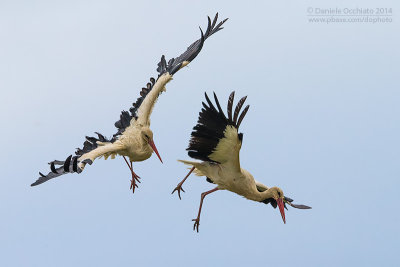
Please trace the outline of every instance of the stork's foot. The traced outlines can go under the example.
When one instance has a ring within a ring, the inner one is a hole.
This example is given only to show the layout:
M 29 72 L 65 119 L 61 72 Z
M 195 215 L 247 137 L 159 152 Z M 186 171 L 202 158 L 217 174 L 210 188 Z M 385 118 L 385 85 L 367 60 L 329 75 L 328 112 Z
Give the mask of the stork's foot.
M 183 188 L 182 187 L 182 183 L 183 185 L 182 181 L 181 184 L 180 182 L 172 192 L 171 194 L 172 194 L 176 191 L 178 192 L 178 196 L 180 200 L 181 198 L 180 192 L 182 192 L 180 191 L 185 192 Z
M 199 223 L 200 225 L 199 221 L 200 223 L 200 219 L 198 216 L 198 218 L 191 220 L 195 222 L 193 228 L 194 232 L 196 230 L 198 233 L 199 231 Z
M 133 172 L 132 173 L 132 178 L 130 187 L 130 191 L 131 189 L 133 194 L 134 193 L 136 188 L 138 188 L 138 187 L 137 183 L 141 183 L 140 178 L 138 175 Z

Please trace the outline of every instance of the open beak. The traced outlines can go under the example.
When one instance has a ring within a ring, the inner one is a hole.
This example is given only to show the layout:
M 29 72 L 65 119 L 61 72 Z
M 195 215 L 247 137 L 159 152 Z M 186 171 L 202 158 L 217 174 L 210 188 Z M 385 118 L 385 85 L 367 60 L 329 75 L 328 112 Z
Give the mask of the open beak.
M 154 143 L 154 142 L 151 138 L 148 142 L 150 146 L 151 146 L 153 150 L 156 154 L 160 160 L 162 164 L 163 162 Z
M 278 198 L 277 201 L 278 206 L 283 220 L 284 222 L 285 223 L 286 223 L 285 219 L 285 215 L 284 206 L 283 200 L 282 198 Z

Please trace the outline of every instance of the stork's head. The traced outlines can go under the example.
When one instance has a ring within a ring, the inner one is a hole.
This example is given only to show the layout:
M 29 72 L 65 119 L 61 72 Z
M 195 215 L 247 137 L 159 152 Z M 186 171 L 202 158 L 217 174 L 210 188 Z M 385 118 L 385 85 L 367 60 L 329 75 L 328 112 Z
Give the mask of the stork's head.
M 272 187 L 268 190 L 261 192 L 264 193 L 269 196 L 268 197 L 262 201 L 260 201 L 266 204 L 271 204 L 275 209 L 278 205 L 284 223 L 286 223 L 285 218 L 285 213 L 284 209 L 287 209 L 286 204 L 290 205 L 292 207 L 299 209 L 311 209 L 311 207 L 305 205 L 299 204 L 292 204 L 293 200 L 291 198 L 287 197 L 284 196 L 283 192 L 280 188 L 276 187 Z
M 271 187 L 273 188 L 270 188 L 272 195 L 273 198 L 276 202 L 278 206 L 284 223 L 286 223 L 285 218 L 284 204 L 283 199 L 284 201 L 284 196 L 283 192 L 280 188 L 276 187 Z
M 264 191 L 260 194 L 262 194 L 266 197 L 265 199 L 260 202 L 262 202 L 266 204 L 271 204 L 275 209 L 278 205 L 284 223 L 286 223 L 285 219 L 285 215 L 284 208 L 285 208 L 284 201 L 285 198 L 283 192 L 280 188 L 276 187 L 272 187 L 267 190 Z
M 162 163 L 164 163 L 163 162 L 154 143 L 153 136 L 153 132 L 147 127 L 143 127 L 141 131 L 141 135 L 144 141 L 148 143 L 148 144 L 156 154 Z

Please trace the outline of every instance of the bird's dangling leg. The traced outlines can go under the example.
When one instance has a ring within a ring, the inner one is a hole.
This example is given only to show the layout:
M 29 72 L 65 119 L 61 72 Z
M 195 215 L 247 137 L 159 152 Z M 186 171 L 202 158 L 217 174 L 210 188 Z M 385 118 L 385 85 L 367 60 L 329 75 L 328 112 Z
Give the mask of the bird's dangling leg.
M 181 199 L 180 192 L 180 191 L 185 192 L 182 187 L 182 186 L 185 181 L 193 171 L 195 168 L 196 167 L 192 167 L 188 174 L 186 176 L 176 187 L 172 192 L 171 194 L 173 194 L 176 190 L 178 193 L 179 199 Z
M 123 157 L 131 172 L 132 176 L 132 178 L 130 188 L 133 192 L 133 193 L 135 192 L 135 188 L 139 187 L 138 186 L 136 183 L 136 182 L 140 183 L 140 178 L 133 170 L 132 161 L 130 161 L 130 165 L 128 162 L 125 156 L 123 156 Z
M 220 189 L 217 187 L 209 191 L 203 192 L 201 195 L 201 199 L 198 214 L 197 218 L 192 220 L 193 221 L 195 222 L 193 228 L 193 230 L 197 230 L 198 233 L 199 231 L 199 227 L 200 217 L 203 201 L 206 195 L 207 195 Z

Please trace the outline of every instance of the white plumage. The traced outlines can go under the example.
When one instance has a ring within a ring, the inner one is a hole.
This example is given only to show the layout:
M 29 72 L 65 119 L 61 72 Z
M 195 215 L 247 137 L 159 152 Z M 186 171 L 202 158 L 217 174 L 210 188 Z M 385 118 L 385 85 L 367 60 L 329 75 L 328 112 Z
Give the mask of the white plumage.
M 150 117 L 155 104 L 159 96 L 162 92 L 166 91 L 165 87 L 168 82 L 172 80 L 173 75 L 183 67 L 189 64 L 200 52 L 206 39 L 223 28 L 221 27 L 227 19 L 216 24 L 218 19 L 218 12 L 212 22 L 208 16 L 208 26 L 205 34 L 201 29 L 201 38 L 192 43 L 183 54 L 176 58 L 172 58 L 167 62 L 163 55 L 157 69 L 159 74 L 157 79 L 151 78 L 149 83 L 141 90 L 140 95 L 141 95 L 128 111 L 122 111 L 120 118 L 115 124 L 118 130 L 111 139 L 108 139 L 101 134 L 97 133 L 98 137 L 87 137 L 82 149 L 77 149 L 74 156 L 70 155 L 65 161 L 60 161 L 56 160 L 49 163 L 51 171 L 46 175 L 39 173 L 40 177 L 31 186 L 35 186 L 51 179 L 67 173 L 81 173 L 87 164 L 92 164 L 95 159 L 102 157 L 106 159 L 109 157 L 114 158 L 118 155 L 123 156 L 132 174 L 131 188 L 134 192 L 140 177 L 133 171 L 132 162 L 142 161 L 148 159 L 154 151 L 162 163 L 162 160 L 153 141 L 153 133 L 150 128 Z
M 228 117 L 226 117 L 220 105 L 217 97 L 214 92 L 214 97 L 217 107 L 214 106 L 206 94 L 205 95 L 207 103 L 203 103 L 203 108 L 200 113 L 197 125 L 194 127 L 188 149 L 189 156 L 203 161 L 199 162 L 180 160 L 180 161 L 192 167 L 188 174 L 177 186 L 172 193 L 177 191 L 180 199 L 180 191 L 184 191 L 181 186 L 192 172 L 199 176 L 206 176 L 208 181 L 218 186 L 209 191 L 202 193 L 198 215 L 194 222 L 194 229 L 198 230 L 200 222 L 200 217 L 203 200 L 206 195 L 219 190 L 228 190 L 251 200 L 268 204 L 269 202 L 275 208 L 279 206 L 283 221 L 286 223 L 284 209 L 287 204 L 295 208 L 306 209 L 311 208 L 304 205 L 297 205 L 290 202 L 294 201 L 284 196 L 283 191 L 277 187 L 273 187 L 269 188 L 261 183 L 256 181 L 252 175 L 246 170 L 240 167 L 239 153 L 242 145 L 243 134 L 238 132 L 239 127 L 250 106 L 246 106 L 240 115 L 240 111 L 247 97 L 240 99 L 232 116 L 233 103 L 234 99 L 234 91 L 229 98 L 227 107 Z

